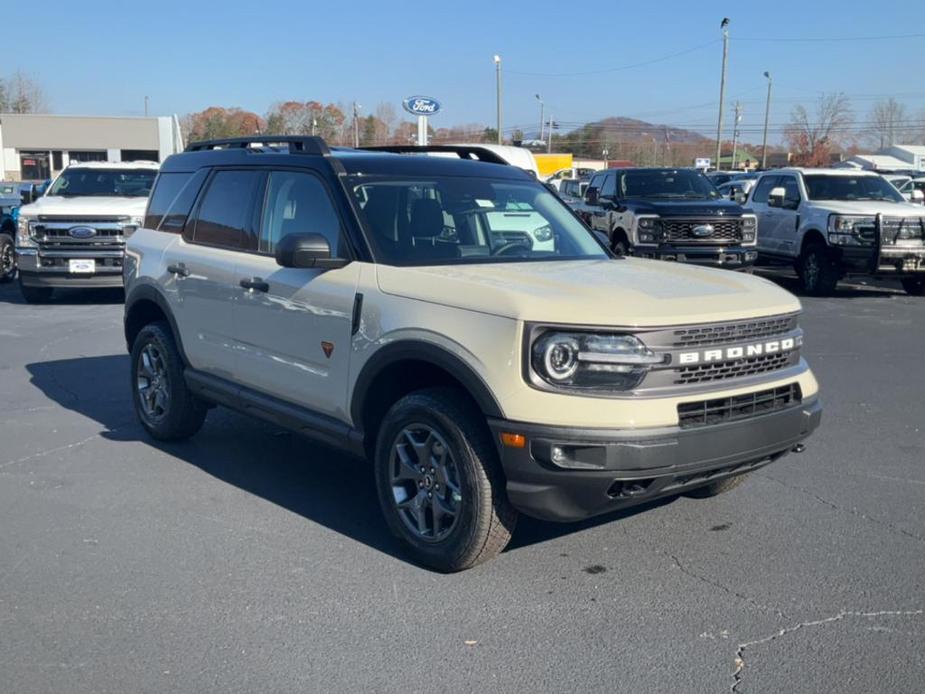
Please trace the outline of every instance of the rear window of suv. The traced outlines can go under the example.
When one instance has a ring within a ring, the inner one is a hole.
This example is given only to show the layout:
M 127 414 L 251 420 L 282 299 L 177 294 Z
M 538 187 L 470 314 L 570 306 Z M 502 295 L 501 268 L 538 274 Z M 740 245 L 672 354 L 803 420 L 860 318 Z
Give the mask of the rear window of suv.
M 195 173 L 161 173 L 157 179 L 149 201 L 143 227 L 149 229 L 177 233 L 182 231 L 206 175 L 205 169 Z

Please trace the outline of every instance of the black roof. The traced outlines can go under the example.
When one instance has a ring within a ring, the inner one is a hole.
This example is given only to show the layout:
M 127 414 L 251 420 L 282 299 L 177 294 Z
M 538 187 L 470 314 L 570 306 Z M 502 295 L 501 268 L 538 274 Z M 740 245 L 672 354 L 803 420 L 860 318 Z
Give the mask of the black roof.
M 259 136 L 250 138 L 237 138 L 189 144 L 185 152 L 169 156 L 160 167 L 161 172 L 187 172 L 210 166 L 259 166 L 316 167 L 327 161 L 338 170 L 348 174 L 424 176 L 460 176 L 520 180 L 536 180 L 523 170 L 514 166 L 477 161 L 449 156 L 435 156 L 411 153 L 396 153 L 339 147 L 329 148 L 320 137 Z

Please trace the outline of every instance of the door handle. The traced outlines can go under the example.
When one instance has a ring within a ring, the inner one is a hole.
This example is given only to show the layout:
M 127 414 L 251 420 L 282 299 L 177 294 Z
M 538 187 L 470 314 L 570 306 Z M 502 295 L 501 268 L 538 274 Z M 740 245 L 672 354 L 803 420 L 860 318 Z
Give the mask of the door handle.
M 176 275 L 180 277 L 187 277 L 191 274 L 189 270 L 183 262 L 175 264 L 168 265 L 167 270 L 170 273 Z
M 241 279 L 239 284 L 243 289 L 264 292 L 268 292 L 270 288 L 268 283 L 261 278 L 257 277 L 249 279 Z

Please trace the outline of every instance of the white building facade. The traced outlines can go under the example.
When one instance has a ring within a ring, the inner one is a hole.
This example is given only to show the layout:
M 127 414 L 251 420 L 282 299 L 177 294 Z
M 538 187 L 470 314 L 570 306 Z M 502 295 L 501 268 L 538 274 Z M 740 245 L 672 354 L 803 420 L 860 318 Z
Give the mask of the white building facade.
M 183 142 L 177 117 L 130 117 L 76 116 L 37 114 L 0 114 L 0 180 L 42 180 L 53 177 L 73 161 L 127 161 L 140 160 L 161 161 L 168 156 L 183 149 Z

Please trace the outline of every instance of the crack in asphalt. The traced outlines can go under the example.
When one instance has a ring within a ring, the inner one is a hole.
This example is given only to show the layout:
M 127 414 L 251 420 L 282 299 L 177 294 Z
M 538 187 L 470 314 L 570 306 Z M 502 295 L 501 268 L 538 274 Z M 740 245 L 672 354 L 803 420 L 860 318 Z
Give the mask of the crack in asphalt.
M 747 649 L 768 643 L 804 628 L 824 625 L 838 622 L 849 617 L 869 618 L 882 617 L 911 617 L 925 615 L 925 609 L 904 611 L 881 611 L 871 612 L 843 611 L 834 616 L 817 620 L 801 622 L 791 627 L 782 628 L 769 636 L 755 640 L 737 644 L 734 662 L 733 683 L 731 687 L 731 692 L 735 693 L 742 682 L 746 663 L 744 655 Z
M 903 529 L 889 522 L 880 520 L 864 513 L 854 508 L 840 506 L 829 500 L 822 497 L 808 489 L 786 483 L 768 474 L 759 475 L 789 489 L 800 492 L 835 510 L 843 511 L 885 528 L 895 533 L 921 542 L 925 542 L 925 537 L 916 534 Z
M 717 588 L 730 595 L 748 603 L 762 610 L 770 612 L 782 619 L 788 619 L 789 617 L 779 609 L 760 603 L 750 597 L 716 581 L 707 577 L 694 572 L 683 565 L 676 555 L 668 553 L 663 553 L 670 558 L 681 572 L 706 584 Z
M 0 470 L 4 469 L 10 466 L 18 464 L 66 450 L 80 446 L 100 437 L 98 433 L 83 439 L 75 442 L 52 448 L 42 450 L 37 452 L 17 459 L 6 461 L 0 464 Z

